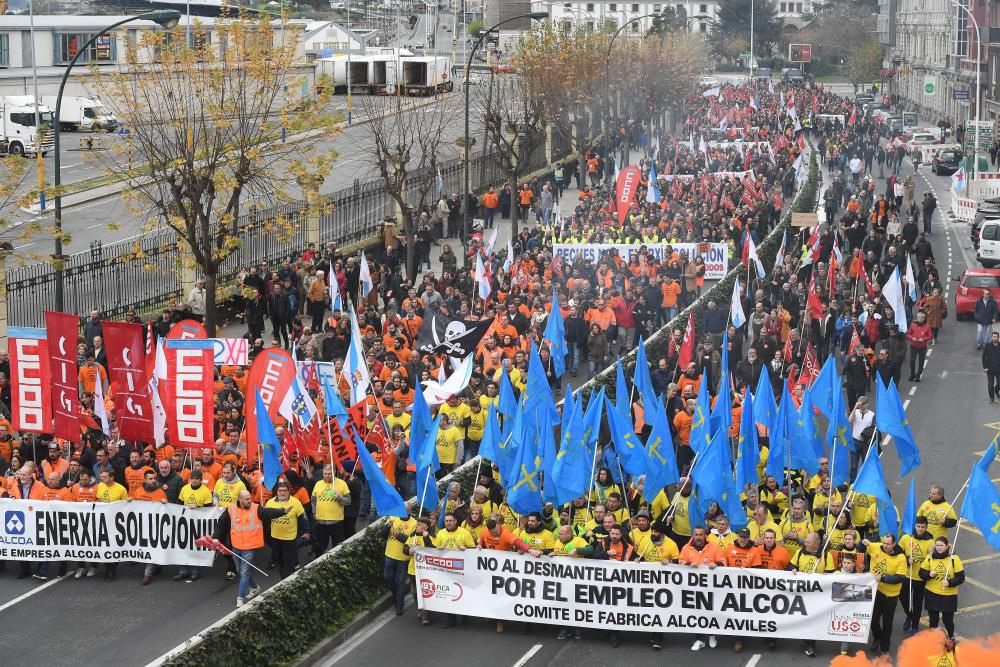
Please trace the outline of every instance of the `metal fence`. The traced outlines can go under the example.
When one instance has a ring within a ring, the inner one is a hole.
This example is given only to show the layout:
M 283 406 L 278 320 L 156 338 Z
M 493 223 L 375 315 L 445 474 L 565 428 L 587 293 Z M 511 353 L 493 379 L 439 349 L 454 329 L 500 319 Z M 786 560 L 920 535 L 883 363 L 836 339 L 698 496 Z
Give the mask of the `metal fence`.
M 97 308 L 108 318 L 121 318 L 131 307 L 141 312 L 181 298 L 181 255 L 176 234 L 171 229 L 162 229 L 136 238 L 107 244 L 95 243 L 90 250 L 69 256 L 65 267 L 64 310 L 83 316 Z M 251 211 L 241 216 L 238 224 L 241 248 L 223 262 L 219 277 L 220 282 L 232 280 L 241 270 L 259 262 L 273 263 L 303 250 L 306 245 L 305 202 L 295 202 Z M 373 236 L 378 222 L 394 211 L 394 203 L 379 180 L 360 182 L 327 196 L 329 204 L 320 214 L 320 243 L 335 242 L 338 246 L 359 242 Z M 44 326 L 44 311 L 55 308 L 56 271 L 49 264 L 41 263 L 23 267 L 12 267 L 7 270 L 8 323 L 19 326 Z M 492 152 L 478 152 L 470 155 L 470 181 L 473 192 L 500 183 L 506 178 Z M 464 189 L 464 163 L 460 158 L 440 164 L 441 182 L 445 193 L 461 193 Z M 438 176 L 436 172 L 413 175 L 407 184 L 407 192 L 413 192 L 430 178 L 429 200 L 436 196 Z M 533 150 L 521 172 L 525 174 L 545 168 L 547 164 L 544 143 Z M 556 152 L 555 160 L 565 156 Z

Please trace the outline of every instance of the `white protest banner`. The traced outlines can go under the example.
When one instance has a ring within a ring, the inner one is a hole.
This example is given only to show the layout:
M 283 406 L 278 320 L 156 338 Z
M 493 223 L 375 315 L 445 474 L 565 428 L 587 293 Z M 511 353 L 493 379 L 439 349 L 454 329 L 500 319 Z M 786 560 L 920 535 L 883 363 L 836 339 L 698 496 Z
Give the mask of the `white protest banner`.
M 732 177 L 743 178 L 749 171 L 720 171 L 718 172 L 711 172 L 703 174 L 715 179 L 726 179 Z M 661 175 L 657 178 L 670 182 L 676 179 L 683 182 L 701 178 L 701 175 L 678 174 L 680 175 Z
M 141 501 L 122 501 L 110 503 L 84 503 L 53 501 L 0 500 L 0 560 L 36 561 L 135 562 L 165 565 L 211 566 L 215 553 L 195 546 L 195 540 L 204 535 L 211 535 L 223 509 L 219 508 L 188 508 L 178 505 Z
M 539 558 L 508 552 L 485 550 L 454 550 L 417 549 L 414 561 L 421 608 L 429 611 L 584 628 L 661 632 L 721 634 L 852 642 L 866 641 L 873 612 L 874 575 L 806 574 L 760 569 L 708 568 L 543 556 Z
M 677 243 L 617 244 L 568 244 L 556 243 L 553 248 L 553 254 L 565 263 L 570 263 L 581 257 L 588 262 L 597 263 L 606 252 L 613 249 L 627 262 L 643 248 L 653 257 L 662 262 L 668 255 L 668 247 L 679 254 L 685 254 L 692 262 L 699 254 L 703 257 L 706 267 L 705 278 L 712 280 L 724 278 L 728 271 L 728 249 L 725 243 Z
M 244 338 L 210 338 L 206 339 L 168 339 L 166 343 L 167 349 L 212 349 L 214 354 L 213 365 L 236 365 L 245 366 L 249 365 L 249 349 L 248 340 Z

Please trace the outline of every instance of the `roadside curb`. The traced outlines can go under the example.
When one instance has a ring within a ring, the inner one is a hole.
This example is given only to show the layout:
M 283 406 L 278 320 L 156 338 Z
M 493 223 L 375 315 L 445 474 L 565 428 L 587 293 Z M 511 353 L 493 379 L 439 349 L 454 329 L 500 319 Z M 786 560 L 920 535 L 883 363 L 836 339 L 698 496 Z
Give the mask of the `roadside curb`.
M 381 597 L 368 609 L 359 613 L 342 628 L 317 644 L 309 651 L 302 656 L 293 664 L 297 667 L 311 667 L 318 663 L 336 648 L 342 645 L 364 627 L 371 623 L 381 614 L 392 607 L 393 603 L 391 594 L 386 594 Z

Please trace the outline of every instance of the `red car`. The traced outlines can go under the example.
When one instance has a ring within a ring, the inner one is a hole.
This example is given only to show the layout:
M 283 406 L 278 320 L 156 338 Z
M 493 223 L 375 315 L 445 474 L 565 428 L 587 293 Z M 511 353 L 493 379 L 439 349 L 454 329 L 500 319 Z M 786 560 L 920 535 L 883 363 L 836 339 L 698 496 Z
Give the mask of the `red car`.
M 1000 269 L 977 269 L 963 271 L 955 297 L 955 311 L 957 319 L 972 318 L 976 301 L 981 298 L 984 288 L 993 290 L 994 300 L 1000 309 Z

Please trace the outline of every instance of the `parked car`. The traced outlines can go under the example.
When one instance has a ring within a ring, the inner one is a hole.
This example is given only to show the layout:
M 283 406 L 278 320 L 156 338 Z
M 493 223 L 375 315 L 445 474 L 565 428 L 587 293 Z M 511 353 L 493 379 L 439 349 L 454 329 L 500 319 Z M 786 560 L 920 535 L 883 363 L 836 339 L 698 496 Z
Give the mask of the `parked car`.
M 964 271 L 959 279 L 959 286 L 955 294 L 954 308 L 957 319 L 971 318 L 977 300 L 981 298 L 984 288 L 994 290 L 994 300 L 1000 308 L 1000 269 L 973 269 Z
M 970 231 L 970 238 L 975 249 L 979 248 L 981 228 L 983 224 L 986 220 L 993 220 L 1000 219 L 1000 198 L 990 198 L 979 203 Z
M 933 173 L 940 175 L 950 175 L 956 172 L 962 159 L 962 155 L 959 151 L 943 150 L 934 157 L 931 164 L 931 169 Z
M 906 141 L 906 147 L 908 152 L 912 152 L 922 146 L 939 143 L 939 139 L 936 134 L 928 132 L 917 131 L 910 133 L 910 139 Z
M 711 88 L 716 87 L 721 85 L 719 80 L 711 76 L 704 75 L 699 78 L 699 85 L 704 88 Z
M 979 228 L 979 241 L 977 249 L 976 258 L 983 267 L 988 268 L 992 268 L 1000 263 L 1000 218 L 991 219 L 987 217 Z
M 757 68 L 755 71 L 755 78 L 767 80 L 771 78 L 772 73 L 770 68 Z

